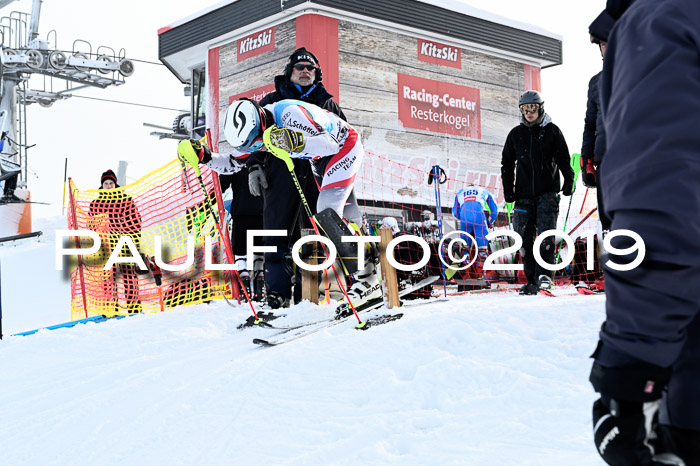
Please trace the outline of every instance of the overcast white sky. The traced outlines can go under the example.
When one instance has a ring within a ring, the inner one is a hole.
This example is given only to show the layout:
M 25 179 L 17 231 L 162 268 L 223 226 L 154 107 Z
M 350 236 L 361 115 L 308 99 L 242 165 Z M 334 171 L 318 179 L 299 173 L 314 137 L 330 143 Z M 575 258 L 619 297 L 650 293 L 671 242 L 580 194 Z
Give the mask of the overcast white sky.
M 57 215 L 61 213 L 64 160 L 68 156 L 68 172 L 80 188 L 98 188 L 100 174 L 107 168 L 117 169 L 119 159 L 129 161 L 128 181 L 133 181 L 175 157 L 175 141 L 148 136 L 153 129 L 142 126 L 144 121 L 169 127 L 178 112 L 117 104 L 72 97 L 45 109 L 34 104 L 28 108 L 28 141 L 37 146 L 29 152 L 29 185 L 33 200 L 51 202 L 52 206 L 33 206 L 34 217 Z M 465 0 L 467 4 L 518 21 L 535 25 L 560 35 L 564 42 L 564 65 L 542 71 L 542 91 L 547 111 L 562 129 L 572 152 L 580 151 L 588 79 L 601 69 L 602 64 L 597 47 L 589 43 L 587 27 L 605 5 L 605 1 L 565 2 L 558 0 L 473 0 Z M 43 0 L 39 32 L 43 39 L 51 29 L 57 31 L 58 48 L 71 50 L 75 39 L 88 40 L 95 49 L 101 45 L 116 49 L 125 48 L 127 57 L 157 62 L 157 29 L 220 1 L 150 0 L 123 0 L 117 3 L 88 0 Z M 183 96 L 183 85 L 163 66 L 136 62 L 135 73 L 121 86 L 104 90 L 91 89 L 74 92 L 80 95 L 179 109 L 189 109 L 189 99 Z M 8 16 L 11 10 L 31 12 L 31 0 L 20 0 L 1 10 L 0 16 Z

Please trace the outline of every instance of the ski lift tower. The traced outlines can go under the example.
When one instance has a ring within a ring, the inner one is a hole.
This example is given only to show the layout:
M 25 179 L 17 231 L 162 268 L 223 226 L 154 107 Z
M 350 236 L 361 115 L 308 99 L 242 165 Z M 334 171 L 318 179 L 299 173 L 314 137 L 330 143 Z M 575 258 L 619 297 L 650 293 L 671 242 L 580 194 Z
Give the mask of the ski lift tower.
M 49 31 L 45 39 L 40 39 L 38 31 L 42 0 L 33 0 L 31 14 L 15 11 L 0 19 L 0 169 L 0 181 L 5 181 L 14 174 L 18 175 L 17 185 L 21 188 L 27 188 L 27 169 L 28 151 L 32 146 L 28 144 L 27 133 L 26 106 L 36 103 L 43 107 L 49 107 L 59 100 L 70 98 L 72 92 L 89 87 L 105 88 L 110 86 L 124 84 L 124 79 L 134 73 L 134 62 L 126 58 L 124 48 L 117 53 L 110 47 L 99 46 L 94 50 L 89 41 L 75 40 L 70 50 L 59 49 L 56 30 Z M 0 217 L 4 217 L 3 209 L 23 206 L 0 203 Z M 0 0 L 1 10 L 16 0 Z M 0 226 L 0 237 L 5 236 L 6 231 Z

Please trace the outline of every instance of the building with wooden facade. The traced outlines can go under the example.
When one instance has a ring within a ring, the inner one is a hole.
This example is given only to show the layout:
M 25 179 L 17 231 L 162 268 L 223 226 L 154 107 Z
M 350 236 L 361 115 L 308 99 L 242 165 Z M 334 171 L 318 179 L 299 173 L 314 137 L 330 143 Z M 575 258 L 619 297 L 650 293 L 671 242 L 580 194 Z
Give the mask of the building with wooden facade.
M 452 180 L 472 181 L 490 188 L 500 201 L 500 155 L 508 131 L 518 123 L 517 99 L 524 90 L 540 88 L 540 69 L 562 63 L 561 37 L 530 25 L 517 23 L 453 1 L 421 0 L 240 0 L 223 2 L 159 30 L 159 58 L 181 81 L 193 84 L 193 108 L 200 120 L 204 114 L 221 153 L 229 149 L 223 138 L 223 117 L 230 102 L 242 96 L 259 98 L 274 89 L 273 78 L 281 73 L 288 57 L 298 47 L 304 46 L 318 57 L 323 71 L 323 83 L 343 109 L 349 121 L 361 134 L 366 150 L 381 157 L 367 157 L 360 183 L 376 183 L 371 174 L 384 159 L 399 162 L 403 166 L 426 171 L 438 163 Z M 382 189 L 394 199 L 410 201 L 410 189 L 404 177 L 381 179 Z M 442 204 L 449 208 L 452 198 Z

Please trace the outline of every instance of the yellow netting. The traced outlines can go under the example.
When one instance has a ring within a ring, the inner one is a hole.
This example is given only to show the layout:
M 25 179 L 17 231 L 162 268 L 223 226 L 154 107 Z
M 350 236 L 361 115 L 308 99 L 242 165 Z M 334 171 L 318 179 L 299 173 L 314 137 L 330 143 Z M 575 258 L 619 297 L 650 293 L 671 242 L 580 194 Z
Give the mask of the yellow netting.
M 218 296 L 225 290 L 230 297 L 222 272 L 205 271 L 205 235 L 212 238 L 212 264 L 227 263 L 223 243 L 198 179 L 190 166 L 184 169 L 177 159 L 126 186 L 110 190 L 93 189 L 81 191 L 71 182 L 68 224 L 70 229 L 88 229 L 99 233 L 102 247 L 96 254 L 72 259 L 70 276 L 72 297 L 71 316 L 73 320 L 101 314 L 109 316 L 140 312 L 157 312 L 161 310 L 158 287 L 153 273 L 136 274 L 136 264 L 115 264 L 108 271 L 103 268 L 121 236 L 129 236 L 140 251 L 150 257 L 155 257 L 154 238 L 160 235 L 162 242 L 162 258 L 169 265 L 180 265 L 187 261 L 187 235 L 195 237 L 194 263 L 182 271 L 162 271 L 162 282 L 160 289 L 165 310 L 178 305 L 201 303 Z M 214 188 L 213 171 L 201 166 L 203 182 L 211 200 L 211 206 L 218 218 L 219 213 Z M 93 243 L 89 238 L 71 239 L 71 247 L 87 248 Z M 118 254 L 121 258 L 132 256 L 125 245 Z

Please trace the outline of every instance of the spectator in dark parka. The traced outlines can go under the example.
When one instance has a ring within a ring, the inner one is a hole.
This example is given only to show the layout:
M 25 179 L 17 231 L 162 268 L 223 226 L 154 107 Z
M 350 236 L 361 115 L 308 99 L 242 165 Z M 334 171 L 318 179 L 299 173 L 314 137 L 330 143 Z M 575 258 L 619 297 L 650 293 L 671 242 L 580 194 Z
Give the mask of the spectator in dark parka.
M 277 252 L 265 254 L 265 278 L 268 292 L 267 305 L 271 310 L 289 306 L 291 295 L 292 264 L 289 258 L 291 246 L 300 236 L 300 227 L 311 228 L 288 170 L 283 162 L 267 152 L 259 152 L 251 155 L 247 163 L 249 175 L 249 185 L 252 195 L 264 197 L 263 222 L 265 230 L 288 230 L 289 237 L 265 237 L 265 246 L 277 246 Z M 294 51 L 290 56 L 282 74 L 275 77 L 275 91 L 263 97 L 259 103 L 261 107 L 286 99 L 294 99 L 316 105 L 347 120 L 341 109 L 323 85 L 321 65 L 315 55 L 302 46 Z M 294 160 L 295 172 L 310 206 L 315 206 L 319 195 L 319 189 L 314 178 L 310 164 L 306 161 Z M 300 292 L 300 287 L 296 287 L 296 291 Z
M 520 289 L 521 294 L 536 294 L 541 290 L 549 290 L 552 285 L 551 271 L 542 268 L 535 260 L 533 253 L 534 242 L 538 234 L 556 227 L 559 205 L 560 171 L 564 178 L 562 193 L 569 197 L 573 191 L 574 174 L 570 164 L 570 158 L 567 144 L 561 131 L 544 111 L 544 101 L 538 92 L 531 90 L 523 93 L 519 100 L 520 119 L 521 123 L 510 131 L 503 148 L 501 166 L 502 180 L 505 200 L 509 203 L 515 202 L 513 223 L 515 232 L 519 234 L 523 241 L 521 252 L 525 274 L 529 282 Z M 550 236 L 541 243 L 541 258 L 549 264 L 554 264 L 554 238 Z
M 646 254 L 640 265 L 629 271 L 616 270 L 605 264 L 607 301 L 606 314 L 590 377 L 593 386 L 600 396 L 593 406 L 594 439 L 599 454 L 610 465 L 700 465 L 700 287 L 696 285 L 700 272 L 700 185 L 700 138 L 698 110 L 700 106 L 700 4 L 697 0 L 608 0 L 607 11 L 617 21 L 610 35 L 600 86 L 601 105 L 607 136 L 607 147 L 603 164 L 602 179 L 607 211 L 612 221 L 612 232 L 624 229 L 634 231 L 645 241 Z M 612 243 L 615 248 L 634 246 L 633 238 L 617 237 Z M 638 255 L 634 254 L 607 257 L 616 263 L 627 264 Z

